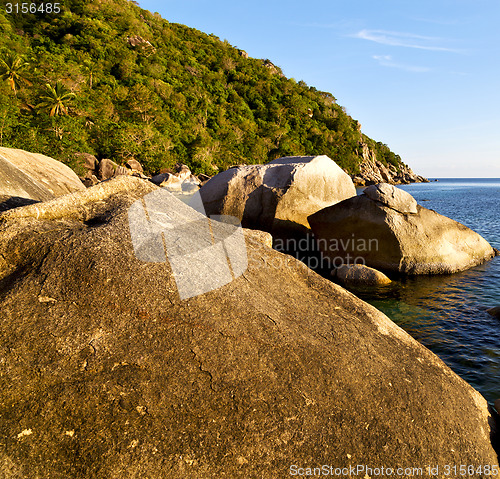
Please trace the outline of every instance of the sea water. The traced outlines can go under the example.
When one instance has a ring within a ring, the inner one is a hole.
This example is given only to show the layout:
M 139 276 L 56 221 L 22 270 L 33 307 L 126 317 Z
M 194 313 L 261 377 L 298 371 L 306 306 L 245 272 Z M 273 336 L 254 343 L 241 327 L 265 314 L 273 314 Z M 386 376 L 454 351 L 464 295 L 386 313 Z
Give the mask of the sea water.
M 490 403 L 500 397 L 500 320 L 489 315 L 485 310 L 500 305 L 500 256 L 490 261 L 461 273 L 449 275 L 415 277 L 397 281 L 387 287 L 374 290 L 356 290 L 356 294 L 382 311 L 412 336 L 439 356 L 449 367 L 483 394 Z M 460 222 L 480 234 L 493 246 L 500 250 L 500 179 L 440 179 L 436 182 L 398 186 L 413 196 L 420 205 Z

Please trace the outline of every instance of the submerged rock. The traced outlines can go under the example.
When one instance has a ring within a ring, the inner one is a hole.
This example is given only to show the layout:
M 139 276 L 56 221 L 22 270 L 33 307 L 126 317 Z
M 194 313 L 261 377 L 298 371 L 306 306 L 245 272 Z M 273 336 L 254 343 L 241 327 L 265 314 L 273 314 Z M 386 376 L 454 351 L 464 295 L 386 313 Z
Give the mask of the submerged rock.
M 355 195 L 355 188 L 350 178 L 333 160 L 324 156 L 290 157 L 281 158 L 264 165 L 249 165 L 234 167 L 211 178 L 200 190 L 207 214 L 218 214 L 231 215 L 240 219 L 243 226 L 267 231 L 278 234 L 290 232 L 305 232 L 309 230 L 308 216 L 321 209 Z
M 332 275 L 342 283 L 354 285 L 362 285 L 373 286 L 390 284 L 391 280 L 383 273 L 375 269 L 362 265 L 344 265 L 332 271 Z
M 361 262 L 356 259 L 373 268 L 409 274 L 434 274 L 451 273 L 464 270 L 490 259 L 495 255 L 493 249 L 484 238 L 460 223 L 417 205 L 415 201 L 409 194 L 390 185 L 385 184 L 371 187 L 363 194 L 324 209 L 309 217 L 309 221 L 324 255 L 335 260 L 340 258 L 344 263 Z
M 0 214 L 0 288 L 2 380 L 0 391 L 1 462 L 20 477 L 63 477 L 69 479 L 117 477 L 179 478 L 250 477 L 280 478 L 289 474 L 290 465 L 331 464 L 340 468 L 363 463 L 371 467 L 411 465 L 480 464 L 499 465 L 489 437 L 491 419 L 485 399 L 430 352 L 373 307 L 309 270 L 300 262 L 264 246 L 253 234 L 246 234 L 247 269 L 233 281 L 213 291 L 181 301 L 170 261 L 144 263 L 135 256 L 130 234 L 129 207 L 146 194 L 170 194 L 138 178 L 120 177 L 68 196 Z M 173 216 L 200 229 L 207 220 L 170 195 L 161 225 L 168 230 Z

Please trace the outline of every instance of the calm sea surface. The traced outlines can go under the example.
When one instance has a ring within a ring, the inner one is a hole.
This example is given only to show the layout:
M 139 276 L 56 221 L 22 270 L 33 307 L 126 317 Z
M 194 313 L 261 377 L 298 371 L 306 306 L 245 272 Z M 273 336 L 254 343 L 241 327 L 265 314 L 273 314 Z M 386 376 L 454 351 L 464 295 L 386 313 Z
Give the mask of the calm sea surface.
M 395 283 L 389 287 L 375 291 L 353 291 L 359 296 L 381 310 L 416 339 L 435 353 L 458 374 L 478 390 L 491 402 L 500 397 L 500 321 L 486 313 L 486 309 L 500 305 L 500 257 L 496 257 L 491 261 L 462 273 L 452 275 L 410 278 Z M 500 179 L 440 179 L 436 182 L 398 186 L 413 196 L 419 204 L 462 223 L 480 234 L 493 246 L 500 250 Z

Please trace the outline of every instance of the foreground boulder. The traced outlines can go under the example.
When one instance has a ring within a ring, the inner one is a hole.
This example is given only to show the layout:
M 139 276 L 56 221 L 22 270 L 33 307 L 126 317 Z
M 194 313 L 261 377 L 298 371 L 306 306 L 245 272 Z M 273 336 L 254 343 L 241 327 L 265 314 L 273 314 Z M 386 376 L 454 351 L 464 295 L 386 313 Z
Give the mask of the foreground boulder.
M 334 262 L 345 263 L 361 262 L 373 268 L 407 274 L 440 274 L 461 271 L 477 265 L 495 256 L 493 249 L 485 239 L 464 225 L 418 205 L 411 195 L 391 185 L 381 184 L 368 187 L 362 195 L 347 200 L 323 210 L 309 217 L 310 223 L 323 254 Z
M 248 232 L 246 239 L 247 270 L 223 287 L 181 302 L 170 262 L 144 262 L 136 258 L 130 235 L 129 206 L 148 204 L 148 195 L 159 191 L 153 184 L 130 177 L 119 177 L 79 193 L 38 205 L 23 207 L 0 215 L 0 309 L 1 313 L 0 464 L 6 477 L 79 478 L 281 478 L 289 476 L 292 464 L 304 468 L 328 464 L 338 468 L 367 464 L 373 468 L 460 464 L 499 465 L 490 441 L 491 419 L 485 399 L 426 349 L 376 309 L 306 268 L 302 263 L 269 248 Z M 170 218 L 185 219 L 186 226 L 209 220 L 168 195 L 160 212 L 150 211 L 149 219 L 162 213 L 162 226 L 170 232 Z M 219 225 L 212 221 L 212 229 L 216 237 Z
M 83 190 L 85 187 L 78 177 L 69 167 L 58 161 L 41 154 L 28 152 L 23 150 L 0 147 L 0 203 L 19 199 L 20 204 L 24 204 L 34 201 L 43 201 L 72 192 Z
M 333 161 L 325 155 L 321 156 L 287 157 L 275 160 L 265 165 L 248 165 L 232 168 L 211 178 L 200 190 L 207 213 L 229 215 L 239 218 L 245 227 L 259 229 L 278 234 L 289 231 L 305 232 L 309 230 L 308 216 L 319 210 L 355 195 L 355 188 L 350 177 Z

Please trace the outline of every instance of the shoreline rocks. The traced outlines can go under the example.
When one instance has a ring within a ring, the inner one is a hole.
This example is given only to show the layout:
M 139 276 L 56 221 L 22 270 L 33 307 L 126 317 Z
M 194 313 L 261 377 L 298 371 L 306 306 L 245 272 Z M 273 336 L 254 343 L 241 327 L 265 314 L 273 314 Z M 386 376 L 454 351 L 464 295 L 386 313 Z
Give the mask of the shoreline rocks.
M 406 184 L 418 182 L 429 182 L 429 180 L 421 176 L 414 173 L 411 168 L 401 162 L 398 168 L 391 164 L 386 166 L 380 161 L 372 158 L 368 152 L 364 152 L 364 159 L 360 165 L 360 173 L 351 176 L 356 187 L 367 186 L 381 183 L 398 184 Z
M 40 211 L 30 205 L 0 215 L 0 310 L 2 314 L 2 379 L 8 387 L 0 388 L 0 428 L 5 439 L 0 446 L 0 459 L 19 477 L 105 477 L 117 473 L 122 477 L 255 477 L 278 478 L 288 474 L 291 464 L 333 464 L 340 469 L 354 463 L 390 467 L 405 465 L 485 464 L 498 466 L 498 459 L 491 443 L 492 419 L 485 399 L 434 355 L 373 307 L 309 270 L 302 263 L 268 248 L 253 234 L 246 235 L 248 267 L 245 272 L 224 286 L 182 302 L 170 262 L 142 262 L 133 254 L 128 217 L 129 207 L 140 197 L 159 190 L 152 183 L 124 175 L 77 193 L 45 203 Z M 169 197 L 176 214 L 183 216 L 186 206 Z

